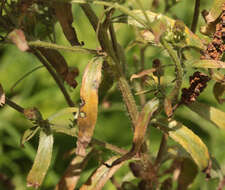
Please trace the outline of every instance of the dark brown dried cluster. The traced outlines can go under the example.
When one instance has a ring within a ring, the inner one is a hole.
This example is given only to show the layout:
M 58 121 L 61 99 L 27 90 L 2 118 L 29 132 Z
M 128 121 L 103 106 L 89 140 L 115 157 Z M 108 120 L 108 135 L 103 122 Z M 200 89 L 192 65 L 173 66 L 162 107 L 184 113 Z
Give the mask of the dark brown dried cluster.
M 201 58 L 203 59 L 207 59 L 220 60 L 222 56 L 223 52 L 225 52 L 225 3 L 222 8 L 222 13 L 220 17 L 220 19 L 217 25 L 216 26 L 216 30 L 214 34 L 212 42 L 209 44 L 208 45 L 207 49 L 204 53 Z
M 207 86 L 207 82 L 211 79 L 208 76 L 202 73 L 197 71 L 192 76 L 191 75 L 189 80 L 190 84 L 190 86 L 187 90 L 187 88 L 183 88 L 182 90 L 181 103 L 188 104 L 192 103 L 192 102 L 196 101 L 196 99 L 205 88 Z

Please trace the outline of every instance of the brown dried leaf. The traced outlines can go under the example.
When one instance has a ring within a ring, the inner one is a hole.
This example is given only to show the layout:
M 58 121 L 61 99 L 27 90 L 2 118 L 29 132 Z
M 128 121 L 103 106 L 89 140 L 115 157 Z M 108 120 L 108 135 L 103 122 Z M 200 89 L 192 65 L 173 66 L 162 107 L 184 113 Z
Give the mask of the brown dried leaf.
M 58 19 L 61 26 L 63 30 L 63 32 L 65 36 L 72 46 L 77 45 L 81 45 L 77 37 L 76 31 L 75 30 L 72 26 L 73 21 L 73 17 L 72 12 L 71 5 L 70 3 L 62 2 L 56 1 L 58 2 L 53 2 L 53 5 L 57 19 Z
M 5 94 L 2 86 L 0 83 L 0 107 L 4 106 L 5 102 Z
M 21 29 L 14 29 L 13 31 L 8 34 L 8 38 L 17 46 L 19 50 L 23 51 L 27 51 L 29 48 L 29 47 L 26 40 L 24 33 Z
M 98 57 L 88 63 L 84 72 L 82 82 L 80 93 L 82 104 L 80 108 L 78 119 L 78 126 L 79 130 L 78 134 L 77 147 L 76 153 L 79 155 L 84 156 L 86 155 L 85 150 L 89 143 L 92 137 L 97 119 L 98 107 L 98 90 L 101 80 L 101 72 L 103 59 L 100 57 Z
M 208 24 L 209 23 L 214 22 L 220 15 L 222 11 L 222 7 L 224 3 L 224 0 L 214 0 L 211 10 L 209 12 L 205 17 L 205 18 Z

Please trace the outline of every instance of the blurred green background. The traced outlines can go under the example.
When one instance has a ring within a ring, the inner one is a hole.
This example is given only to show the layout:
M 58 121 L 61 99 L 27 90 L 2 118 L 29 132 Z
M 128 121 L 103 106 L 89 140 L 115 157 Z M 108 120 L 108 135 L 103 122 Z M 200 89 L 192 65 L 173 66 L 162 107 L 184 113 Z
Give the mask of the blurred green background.
M 0 81 L 8 97 L 23 107 L 37 107 L 46 118 L 63 108 L 67 107 L 64 99 L 56 84 L 47 71 L 43 68 L 36 71 L 26 78 L 11 92 L 10 88 L 23 74 L 40 65 L 39 61 L 35 57 L 28 53 L 22 53 L 13 45 L 0 45 Z M 1 178 L 4 174 L 14 185 L 16 190 L 32 189 L 26 186 L 26 177 L 32 165 L 38 145 L 38 134 L 28 143 L 26 143 L 24 148 L 20 148 L 20 142 L 21 136 L 25 130 L 32 126 L 24 117 L 24 116 L 5 105 L 0 111 L 0 190 L 5 190 L 4 184 L 1 184 Z M 108 100 L 113 106 L 108 109 L 104 109 L 101 104 L 94 137 L 124 148 L 129 149 L 132 141 L 131 123 L 125 110 L 125 106 L 121 103 L 122 99 L 117 87 L 109 96 Z M 175 118 L 183 123 L 194 131 L 204 142 L 208 147 L 212 156 L 216 158 L 224 170 L 225 168 L 225 154 L 224 150 L 225 142 L 225 132 L 215 128 L 214 126 L 186 108 L 180 107 L 176 113 Z M 47 190 L 53 189 L 69 163 L 70 158 L 64 159 L 61 156 L 76 146 L 75 138 L 61 134 L 56 134 L 54 137 L 54 145 L 52 163 L 43 185 L 40 189 Z M 79 39 L 85 43 L 85 47 L 95 49 L 99 46 L 94 32 L 87 19 L 78 5 L 73 5 L 74 21 L 73 25 L 76 29 Z M 78 105 L 79 101 L 79 92 L 83 70 L 92 56 L 65 52 L 61 52 L 65 57 L 70 66 L 75 66 L 79 68 L 80 74 L 77 79 L 78 85 L 76 89 L 67 88 L 74 102 Z M 184 21 L 187 26 L 191 25 L 194 6 L 194 1 L 186 0 L 180 0 L 180 2 L 169 11 L 167 15 Z M 118 40 L 125 49 L 134 37 L 134 30 L 130 27 L 123 24 L 117 24 L 116 27 Z M 170 60 L 157 48 L 153 47 L 149 47 L 146 51 L 145 64 L 147 68 L 151 68 L 152 60 L 159 57 L 163 64 L 169 64 Z M 200 173 L 191 188 L 192 190 L 211 190 L 216 189 L 217 179 L 206 181 L 204 174 Z M 201 95 L 198 100 L 219 108 L 225 111 L 225 107 L 217 103 L 212 93 L 213 81 L 211 81 L 206 89 Z M 156 155 L 161 137 L 161 132 L 149 126 L 149 133 L 150 151 L 153 157 Z M 134 65 L 133 56 L 139 57 L 140 49 L 135 47 L 126 52 L 127 64 L 128 71 L 127 75 L 129 78 L 134 71 Z M 92 171 L 96 168 L 98 161 L 97 156 L 90 161 L 83 174 L 79 184 L 85 181 Z M 56 38 L 58 44 L 69 45 L 62 33 L 61 28 L 57 22 L 56 27 Z M 121 181 L 129 168 L 126 166 L 118 170 L 116 180 Z M 201 1 L 201 10 L 209 8 L 212 2 L 211 0 Z M 185 76 L 186 80 L 183 86 L 188 87 L 188 77 L 194 70 L 189 70 Z M 104 188 L 106 190 L 114 190 L 116 189 L 109 181 Z M 104 151 L 104 158 L 109 158 L 114 154 L 109 151 Z M 151 0 L 142 1 L 146 8 L 151 6 Z M 101 16 L 102 12 L 102 8 L 95 6 L 96 13 Z M 161 0 L 158 12 L 162 11 L 164 6 L 164 1 Z M 199 21 L 199 26 L 203 25 L 204 21 L 201 17 Z M 168 73 L 172 76 L 173 71 L 169 70 Z

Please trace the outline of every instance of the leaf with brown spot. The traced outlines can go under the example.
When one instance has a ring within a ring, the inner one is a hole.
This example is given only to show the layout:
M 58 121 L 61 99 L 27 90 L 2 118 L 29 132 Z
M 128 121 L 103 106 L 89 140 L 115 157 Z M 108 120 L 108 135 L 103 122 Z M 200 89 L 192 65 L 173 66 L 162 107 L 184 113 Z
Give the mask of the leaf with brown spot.
M 103 60 L 104 59 L 100 57 L 96 57 L 92 61 L 88 63 L 84 72 L 82 80 L 82 84 L 80 92 L 81 101 L 82 101 L 79 112 L 78 120 L 78 124 L 79 132 L 78 130 L 77 148 L 76 153 L 79 155 L 85 156 L 86 155 L 85 150 L 91 140 L 94 130 L 97 119 L 98 109 L 98 90 L 101 80 L 101 72 Z
M 8 34 L 8 38 L 17 46 L 19 50 L 23 51 L 27 51 L 29 48 L 29 47 L 26 40 L 24 33 L 21 29 L 14 29 L 13 31 Z
M 78 39 L 77 36 L 75 29 L 72 27 L 73 19 L 72 11 L 71 7 L 72 7 L 70 3 L 62 2 L 56 1 L 58 2 L 53 2 L 53 6 L 55 11 L 56 17 L 58 20 L 62 28 L 63 32 L 65 36 L 72 46 L 78 45 L 82 45 L 81 44 Z
M 93 172 L 93 173 L 84 185 L 81 186 L 80 190 L 100 190 L 104 187 L 105 183 L 114 175 L 114 173 L 125 163 L 123 162 L 117 165 L 110 168 L 105 165 L 111 165 L 114 160 L 118 159 L 118 156 L 114 156 L 116 157 L 113 157 L 106 162 L 106 164 L 102 164 L 98 169 Z
M 52 155 L 53 141 L 53 135 L 51 134 L 46 133 L 43 129 L 40 133 L 39 145 L 38 148 L 36 156 L 32 167 L 30 171 L 29 172 L 27 179 L 27 186 L 36 188 L 40 187 L 43 181 L 48 169 L 50 165 Z

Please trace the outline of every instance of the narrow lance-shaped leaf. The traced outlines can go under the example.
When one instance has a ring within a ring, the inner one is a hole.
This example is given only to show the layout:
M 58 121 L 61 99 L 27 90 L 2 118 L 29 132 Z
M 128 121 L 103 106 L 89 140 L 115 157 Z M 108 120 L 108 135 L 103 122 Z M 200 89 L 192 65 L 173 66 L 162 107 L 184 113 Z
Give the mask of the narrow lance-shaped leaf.
M 114 174 L 124 163 L 124 162 L 121 163 L 117 165 L 110 168 L 105 165 L 111 165 L 113 161 L 114 161 L 119 158 L 117 157 L 112 157 L 112 158 L 108 160 L 105 164 L 103 164 L 95 171 L 93 173 L 84 185 L 81 186 L 80 190 L 101 190 L 105 184 Z
M 6 100 L 5 93 L 1 84 L 0 85 L 0 107 L 2 107 L 5 103 L 5 98 Z
M 168 133 L 169 137 L 170 137 L 175 141 L 179 143 L 190 155 L 195 162 L 201 170 L 205 170 L 208 166 L 209 162 L 210 159 L 208 150 L 206 146 L 198 136 L 192 132 L 192 131 L 182 124 L 174 120 L 173 120 L 168 123 L 165 121 L 156 122 L 157 126 L 159 126 L 161 130 L 162 130 Z
M 131 149 L 129 152 L 113 162 L 112 166 L 120 163 L 125 160 L 127 160 L 133 157 L 140 149 L 144 141 L 144 139 L 147 128 L 148 125 L 152 115 L 158 108 L 159 104 L 159 100 L 157 99 L 152 99 L 152 100 L 146 103 L 138 117 L 134 132 L 133 140 L 133 144 Z
M 47 134 L 43 129 L 40 133 L 39 145 L 38 148 L 36 156 L 32 167 L 28 175 L 27 180 L 27 186 L 32 187 L 38 188 L 42 183 L 49 167 L 50 165 L 52 155 L 53 141 L 53 135 L 51 134 Z
M 21 146 L 23 147 L 25 143 L 26 142 L 30 140 L 38 131 L 40 128 L 39 126 L 34 126 L 34 127 L 27 129 L 24 133 L 21 139 Z
M 213 68 L 217 69 L 221 68 L 225 68 L 225 62 L 213 60 L 189 60 L 191 61 L 186 61 L 185 64 L 192 67 L 199 68 Z
M 216 82 L 214 85 L 213 89 L 213 93 L 215 97 L 218 102 L 218 103 L 223 104 L 221 103 L 225 102 L 225 98 L 223 98 L 223 96 L 225 92 L 225 85 L 224 83 Z
M 101 71 L 103 59 L 101 57 L 97 57 L 92 60 L 92 61 L 88 63 L 84 72 L 82 80 L 82 84 L 80 92 L 81 102 L 79 114 L 78 119 L 78 127 L 79 129 L 77 143 L 77 148 L 76 153 L 79 155 L 85 156 L 85 149 L 88 145 L 91 140 L 94 130 L 97 119 L 98 109 L 98 91 L 99 85 L 101 81 Z
M 81 45 L 78 40 L 77 35 L 75 30 L 72 26 L 73 21 L 72 8 L 71 4 L 66 2 L 62 2 L 56 1 L 58 2 L 53 2 L 53 5 L 57 19 L 58 19 L 61 26 L 64 34 L 65 36 L 72 46 L 77 45 Z
M 216 108 L 202 103 L 196 102 L 194 103 L 193 103 L 188 106 L 191 110 L 195 112 L 205 119 L 211 122 L 217 126 L 219 128 L 225 130 L 225 112 L 222 111 Z

